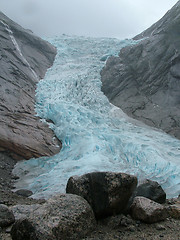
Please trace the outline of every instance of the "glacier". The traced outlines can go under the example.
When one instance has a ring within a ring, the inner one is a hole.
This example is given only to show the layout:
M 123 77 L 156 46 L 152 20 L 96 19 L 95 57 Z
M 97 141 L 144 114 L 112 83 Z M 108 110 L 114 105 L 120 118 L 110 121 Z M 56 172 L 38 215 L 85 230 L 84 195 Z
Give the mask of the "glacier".
M 106 38 L 94 38 L 62 35 L 57 37 L 48 39 L 57 49 L 57 55 L 54 64 L 47 72 L 45 78 L 38 83 L 36 95 L 36 112 L 54 131 L 57 137 L 62 141 L 63 147 L 60 153 L 51 157 L 45 157 L 18 162 L 12 172 L 20 177 L 15 184 L 16 189 L 26 188 L 33 191 L 33 198 L 48 198 L 56 193 L 65 192 L 65 188 L 68 178 L 73 175 L 81 175 L 88 172 L 97 171 L 103 171 L 126 172 L 137 176 L 140 181 L 146 178 L 153 180 L 158 181 L 166 192 L 168 197 L 174 197 L 180 195 L 180 141 L 156 129 L 150 127 L 129 117 L 120 109 L 112 105 L 107 98 L 101 91 L 101 85 L 100 72 L 109 56 L 117 55 L 122 47 L 138 43 L 130 39 L 122 40 Z

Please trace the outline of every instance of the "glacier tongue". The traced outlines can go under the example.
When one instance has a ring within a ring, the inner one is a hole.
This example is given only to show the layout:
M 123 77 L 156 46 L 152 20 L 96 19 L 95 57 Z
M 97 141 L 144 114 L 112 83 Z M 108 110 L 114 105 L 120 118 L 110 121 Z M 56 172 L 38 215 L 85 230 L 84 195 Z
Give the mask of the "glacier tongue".
M 55 61 L 53 67 L 49 69 L 44 79 L 40 81 L 37 87 L 37 101 L 36 110 L 39 116 L 44 119 L 48 119 L 54 121 L 49 125 L 55 132 L 58 137 L 63 143 L 63 147 L 60 153 L 52 157 L 35 159 L 19 162 L 13 172 L 21 178 L 16 183 L 16 188 L 25 188 L 33 191 L 33 198 L 49 197 L 57 192 L 64 192 L 68 178 L 73 175 L 79 175 L 93 171 L 114 171 L 130 173 L 136 175 L 141 179 L 147 178 L 158 181 L 162 186 L 169 197 L 177 196 L 180 192 L 180 141 L 164 133 L 146 126 L 131 119 L 124 114 L 122 110 L 110 104 L 108 100 L 101 91 L 100 71 L 102 68 L 107 57 L 118 53 L 121 48 L 130 44 L 137 44 L 132 40 L 126 40 L 122 41 L 115 39 L 75 37 L 63 35 L 49 40 L 57 47 L 58 53 Z

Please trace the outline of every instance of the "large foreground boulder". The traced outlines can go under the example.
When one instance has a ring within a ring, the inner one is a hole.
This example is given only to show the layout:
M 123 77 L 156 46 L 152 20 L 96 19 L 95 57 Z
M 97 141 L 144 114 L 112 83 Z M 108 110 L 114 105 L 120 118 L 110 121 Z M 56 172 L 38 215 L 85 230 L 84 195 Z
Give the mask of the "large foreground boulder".
M 153 201 L 144 197 L 135 197 L 133 203 L 131 207 L 131 214 L 134 219 L 140 220 L 146 223 L 153 223 L 161 221 L 166 219 L 168 215 L 166 208 L 160 204 Z
M 37 82 L 44 77 L 46 71 L 53 63 L 56 53 L 56 49 L 52 45 L 36 36 L 31 32 L 22 28 L 22 27 L 12 21 L 1 12 L 0 13 L 0 93 L 0 151 L 5 151 L 10 152 L 13 157 L 17 159 L 28 159 L 33 157 L 48 156 L 58 153 L 61 147 L 61 143 L 54 136 L 53 132 L 49 129 L 48 125 L 43 124 L 35 114 L 34 108 L 35 100 L 35 91 Z
M 132 194 L 137 184 L 137 178 L 134 176 L 122 173 L 106 172 L 94 172 L 90 173 L 80 176 L 74 176 L 69 179 L 67 184 L 66 191 L 68 193 L 76 194 L 86 199 L 92 207 L 95 214 L 96 218 L 101 218 L 110 215 L 123 212 L 127 205 L 128 201 Z
M 180 43 L 179 39 L 180 31 L 180 1 L 178 1 L 176 5 L 160 20 L 147 30 L 134 38 L 137 40 L 141 40 L 137 44 L 125 47 L 120 52 L 119 57 L 110 57 L 101 73 L 102 86 L 102 90 L 109 99 L 111 103 L 121 108 L 127 114 L 134 118 L 142 121 L 151 126 L 159 128 L 172 135 L 180 139 L 180 72 Z
M 54 197 L 50 199 L 42 206 L 36 210 L 31 213 L 29 217 L 16 221 L 11 230 L 11 235 L 13 240 L 55 240 L 64 239 L 62 240 L 71 239 L 80 239 L 89 233 L 94 228 L 95 224 L 95 220 L 93 212 L 91 208 L 87 202 L 82 198 L 78 196 L 69 194 L 62 194 Z

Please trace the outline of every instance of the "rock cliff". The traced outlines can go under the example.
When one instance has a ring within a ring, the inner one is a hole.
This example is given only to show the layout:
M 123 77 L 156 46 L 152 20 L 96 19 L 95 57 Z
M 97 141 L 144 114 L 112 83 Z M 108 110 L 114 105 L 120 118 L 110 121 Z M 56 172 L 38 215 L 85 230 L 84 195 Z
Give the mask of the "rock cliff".
M 53 63 L 56 53 L 56 49 L 47 42 L 41 39 L 28 30 L 26 30 L 8 18 L 0 11 L 0 91 L 0 151 L 5 151 L 10 152 L 13 157 L 19 159 L 28 159 L 33 157 L 48 156 L 59 152 L 61 145 L 60 141 L 55 138 L 53 133 L 48 126 L 42 123 L 39 118 L 35 116 L 34 106 L 35 102 L 35 90 L 37 82 L 44 77 L 46 71 Z
M 151 126 L 159 128 L 168 133 L 180 139 L 180 36 L 180 1 L 170 10 L 166 13 L 164 17 L 148 29 L 134 38 L 136 40 L 142 40 L 135 45 L 128 46 L 122 49 L 119 54 L 119 57 L 110 57 L 101 73 L 102 79 L 102 90 L 112 103 L 120 108 L 129 115 L 134 118 L 142 121 Z

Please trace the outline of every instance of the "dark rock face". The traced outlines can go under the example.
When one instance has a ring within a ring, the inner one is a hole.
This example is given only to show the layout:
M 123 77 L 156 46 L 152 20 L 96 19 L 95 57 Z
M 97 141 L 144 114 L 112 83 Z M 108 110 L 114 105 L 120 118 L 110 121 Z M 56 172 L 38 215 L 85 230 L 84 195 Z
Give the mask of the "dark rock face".
M 17 220 L 13 226 L 11 232 L 12 240 L 54 240 L 58 239 L 69 240 L 80 239 L 85 236 L 94 229 L 95 225 L 95 220 L 93 212 L 91 208 L 87 202 L 82 198 L 78 196 L 69 194 L 61 194 L 63 195 L 58 195 L 50 199 L 42 206 L 32 212 L 29 216 L 22 219 Z
M 151 126 L 157 127 L 174 136 L 180 139 L 180 43 L 179 39 L 180 31 L 180 1 L 159 21 L 147 30 L 135 37 L 136 40 L 143 39 L 135 45 L 125 47 L 120 52 L 119 57 L 110 57 L 101 73 L 102 79 L 102 90 L 112 103 L 120 108 L 129 115 L 134 118 L 142 121 Z
M 127 205 L 128 201 L 131 196 L 133 191 L 137 184 L 137 178 L 134 176 L 122 173 L 104 172 L 94 172 L 90 173 L 80 176 L 74 176 L 69 179 L 67 184 L 66 191 L 68 193 L 76 194 L 86 199 L 91 206 L 95 214 L 96 218 L 102 218 L 114 214 L 120 213 L 124 211 Z
M 142 196 L 152 200 L 159 203 L 165 203 L 166 199 L 166 194 L 162 188 L 157 182 L 149 180 L 146 180 L 137 187 L 135 195 L 138 196 Z
M 130 209 L 131 206 L 133 202 L 135 197 L 140 196 L 147 198 L 156 202 L 162 204 L 166 202 L 166 194 L 159 183 L 158 182 L 147 179 L 146 179 L 137 186 L 129 200 L 128 205 L 126 211 L 126 213 L 129 213 Z
M 153 223 L 165 220 L 167 217 L 168 216 L 166 208 L 160 204 L 153 201 L 144 197 L 135 197 L 135 198 L 131 207 L 131 214 L 134 219 L 140 220 L 147 223 Z
M 19 159 L 28 159 L 34 157 L 49 156 L 59 152 L 61 145 L 60 141 L 56 139 L 53 140 L 54 133 L 35 116 L 34 106 L 35 100 L 35 90 L 38 80 L 44 77 L 46 71 L 53 63 L 56 53 L 56 49 L 48 43 L 32 34 L 31 32 L 24 29 L 9 19 L 0 11 L 0 66 L 1 64 L 0 73 L 0 92 L 1 90 L 0 99 L 0 151 L 6 151 L 11 152 L 13 157 Z

